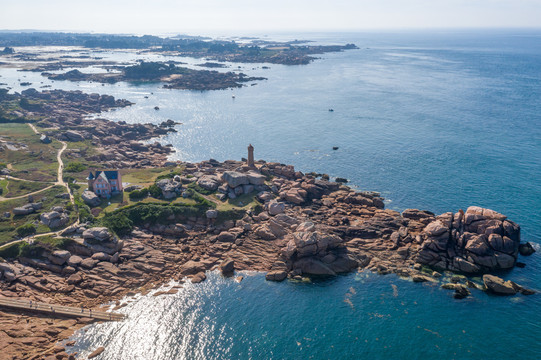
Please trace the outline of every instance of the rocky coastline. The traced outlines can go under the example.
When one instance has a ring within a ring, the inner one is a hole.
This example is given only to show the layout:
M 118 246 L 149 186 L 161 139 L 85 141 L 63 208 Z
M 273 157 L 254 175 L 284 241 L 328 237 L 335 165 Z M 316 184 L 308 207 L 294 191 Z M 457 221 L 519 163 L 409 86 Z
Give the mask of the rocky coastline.
M 44 248 L 40 258 L 23 257 L 0 264 L 3 276 L 0 285 L 1 296 L 22 297 L 38 301 L 90 307 L 113 301 L 122 307 L 122 297 L 151 288 L 171 280 L 199 282 L 205 280 L 205 271 L 219 269 L 227 273 L 237 270 L 255 270 L 267 272 L 267 280 L 301 279 L 306 276 L 331 276 L 361 269 L 366 269 L 383 274 L 394 273 L 417 282 L 434 281 L 447 270 L 478 274 L 497 269 L 507 269 L 515 266 L 520 249 L 520 227 L 502 215 L 491 210 L 471 206 L 466 212 L 448 213 L 437 216 L 427 211 L 408 209 L 401 213 L 384 209 L 383 199 L 376 193 L 354 191 L 347 186 L 298 172 L 292 166 L 258 161 L 254 169 L 239 161 L 216 162 L 211 160 L 195 164 L 183 163 L 184 175 L 170 182 L 192 183 L 230 197 L 254 192 L 262 205 L 260 212 L 248 211 L 234 219 L 218 221 L 218 211 L 210 209 L 200 216 L 171 216 L 164 222 L 138 224 L 130 234 L 118 238 L 106 228 L 80 224 L 67 229 L 61 234 L 71 241 L 62 252 Z M 72 331 L 87 324 L 91 319 L 50 321 L 45 330 L 41 325 L 44 319 L 10 314 L 4 320 L 4 328 L 10 329 L 3 338 L 9 354 L 22 354 L 29 358 L 41 358 L 52 353 L 46 349 L 67 335 L 66 321 Z M 483 284 L 472 282 L 464 276 L 442 286 L 454 290 L 456 299 L 467 296 L 476 288 L 503 294 L 534 293 L 516 284 L 485 274 Z M 423 264 L 433 265 L 428 273 Z
M 78 91 L 48 90 L 38 91 L 30 87 L 19 94 L 0 94 L 0 106 L 7 108 L 14 103 L 18 105 L 25 103 L 30 105 L 19 106 L 15 109 L 1 111 L 4 122 L 24 122 L 30 120 L 41 130 L 44 137 L 44 142 L 48 138 L 53 138 L 63 141 L 76 143 L 87 142 L 96 150 L 93 154 L 86 154 L 83 149 L 73 148 L 66 151 L 74 158 L 82 158 L 100 163 L 104 166 L 116 168 L 136 168 L 152 166 L 161 166 L 168 161 L 167 157 L 175 150 L 170 146 L 162 146 L 159 142 L 147 143 L 142 142 L 176 131 L 173 126 L 177 125 L 174 121 L 165 122 L 159 126 L 151 124 L 128 124 L 124 122 L 115 122 L 100 118 L 91 118 L 87 116 L 98 114 L 102 112 L 131 105 L 130 101 L 118 99 L 108 95 L 88 94 Z
M 378 193 L 357 191 L 340 182 L 332 181 L 326 176 L 296 171 L 294 166 L 260 160 L 224 161 L 209 160 L 198 163 L 167 162 L 171 147 L 140 143 L 174 130 L 172 121 L 162 125 L 116 123 L 103 119 L 87 118 L 89 114 L 130 105 L 127 101 L 104 95 L 54 90 L 39 92 L 30 88 L 19 95 L 2 94 L 11 101 L 29 101 L 17 114 L 9 113 L 7 118 L 32 120 L 47 137 L 67 142 L 89 142 L 99 153 L 83 153 L 73 148 L 71 156 L 98 162 L 110 168 L 151 168 L 168 164 L 172 172 L 154 182 L 159 200 L 148 195 L 144 200 L 116 210 L 99 221 L 81 221 L 63 230 L 57 242 L 61 248 L 37 242 L 29 252 L 0 260 L 0 296 L 65 305 L 95 307 L 113 301 L 118 308 L 124 306 L 123 297 L 140 292 L 144 293 L 171 280 L 198 282 L 205 281 L 205 271 L 220 270 L 226 277 L 240 270 L 264 271 L 268 281 L 300 280 L 315 276 L 335 276 L 342 273 L 369 270 L 383 275 L 392 273 L 412 281 L 438 284 L 443 278 L 442 288 L 451 290 L 450 296 L 459 299 L 475 295 L 476 290 L 505 295 L 536 293 L 512 281 L 505 281 L 490 273 L 527 265 L 518 261 L 520 256 L 530 255 L 535 249 L 528 243 L 521 243 L 519 225 L 496 211 L 473 206 L 467 209 L 437 215 L 427 210 L 407 209 L 401 212 L 385 209 L 383 198 Z M 59 317 L 35 316 L 2 309 L 2 328 L 0 338 L 5 358 L 52 359 L 75 358 L 65 347 L 56 344 L 93 320 L 89 318 L 68 319 Z M 229 205 L 233 200 L 237 205 L 232 211 L 215 205 Z M 110 219 L 127 221 L 131 226 L 121 227 Z M 153 217 L 144 212 L 149 209 L 162 211 Z M 169 203 L 185 199 L 187 204 Z M 140 221 L 132 221 L 130 210 Z M 88 201 L 91 211 L 98 207 Z
M 222 72 L 206 70 L 195 70 L 186 68 L 176 67 L 170 71 L 166 71 L 171 64 L 159 63 L 146 63 L 163 70 L 150 74 L 143 72 L 138 74 L 128 75 L 123 67 L 120 73 L 84 73 L 76 69 L 65 73 L 55 74 L 44 72 L 41 74 L 51 80 L 87 81 L 112 84 L 123 81 L 138 83 L 147 82 L 164 82 L 163 88 L 171 89 L 196 90 L 204 91 L 207 90 L 220 90 L 243 87 L 243 83 L 257 81 L 267 79 L 262 77 L 250 77 L 243 73 L 231 72 Z M 138 67 L 142 65 L 137 65 L 126 69 Z

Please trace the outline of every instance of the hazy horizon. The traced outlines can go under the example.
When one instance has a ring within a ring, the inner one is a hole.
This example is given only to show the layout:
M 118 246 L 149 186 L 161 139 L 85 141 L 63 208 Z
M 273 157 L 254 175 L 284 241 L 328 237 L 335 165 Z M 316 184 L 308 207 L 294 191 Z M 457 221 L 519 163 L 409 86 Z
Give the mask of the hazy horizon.
M 251 33 L 276 32 L 339 32 L 413 30 L 429 29 L 444 30 L 513 28 L 520 29 L 541 28 L 541 0 L 450 0 L 443 2 L 420 0 L 383 0 L 376 2 L 361 0 L 336 0 L 331 4 L 322 0 L 301 0 L 293 1 L 277 0 L 271 3 L 254 3 L 248 0 L 209 0 L 201 2 L 191 0 L 176 2 L 157 0 L 151 3 L 141 0 L 120 0 L 115 2 L 98 0 L 92 2 L 82 1 L 55 0 L 44 2 L 37 0 L 24 0 L 2 4 L 0 18 L 1 30 L 23 31 L 27 30 L 48 31 L 138 34 L 172 34 L 177 33 L 206 34 L 235 33 L 241 35 Z

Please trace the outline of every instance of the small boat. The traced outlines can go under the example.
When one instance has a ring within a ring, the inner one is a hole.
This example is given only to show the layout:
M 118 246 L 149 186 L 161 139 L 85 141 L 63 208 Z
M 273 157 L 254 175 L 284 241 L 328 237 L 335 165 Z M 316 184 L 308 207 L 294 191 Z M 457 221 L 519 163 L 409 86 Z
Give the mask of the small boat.
M 335 146 L 331 148 L 334 150 L 338 150 L 340 148 L 336 146 Z
M 156 107 L 155 105 L 154 110 L 159 110 L 160 109 L 157 105 Z
M 334 109 L 331 108 L 327 111 L 331 112 L 334 112 Z
M 235 98 L 235 95 L 232 95 L 232 98 Z

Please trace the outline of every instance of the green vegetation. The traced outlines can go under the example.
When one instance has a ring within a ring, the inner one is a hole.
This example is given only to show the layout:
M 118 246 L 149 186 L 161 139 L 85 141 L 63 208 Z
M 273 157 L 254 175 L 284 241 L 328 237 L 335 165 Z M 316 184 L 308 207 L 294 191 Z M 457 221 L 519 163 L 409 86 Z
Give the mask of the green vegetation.
M 163 179 L 171 179 L 178 175 L 182 175 L 182 171 L 180 170 L 176 170 L 171 169 L 171 171 L 167 173 L 161 174 L 156 177 L 155 182 L 156 182 Z
M 58 147 L 62 145 L 54 140 L 51 144 L 44 144 L 40 142 L 39 138 L 27 124 L 17 123 L 2 124 L 2 136 L 10 140 L 14 145 L 2 152 L 2 162 L 11 164 L 13 168 L 12 176 L 28 180 L 41 181 L 56 181 L 58 164 L 56 159 Z
M 102 225 L 107 227 L 119 235 L 124 235 L 129 233 L 133 230 L 134 224 L 142 225 L 147 223 L 152 224 L 159 223 L 166 224 L 176 221 L 169 219 L 173 218 L 197 216 L 203 216 L 208 208 L 206 204 L 187 205 L 179 203 L 175 204 L 141 203 L 127 206 L 110 213 L 106 213 L 101 222 Z
M 13 124 L 32 123 L 41 120 L 40 116 L 29 114 L 25 116 L 25 110 L 30 111 L 39 110 L 45 101 L 43 100 L 30 100 L 23 98 L 21 99 L 19 95 L 13 94 L 9 94 L 8 89 L 0 89 L 0 123 L 5 124 Z
M 40 237 L 36 237 L 33 243 L 29 244 L 23 241 L 9 244 L 0 249 L 0 257 L 6 259 L 13 259 L 21 257 L 31 257 L 38 258 L 43 256 L 45 252 L 49 253 L 55 250 L 66 249 L 70 244 L 74 242 L 72 239 L 59 237 L 45 236 Z
M 49 212 L 53 206 L 62 206 L 66 204 L 67 200 L 55 197 L 57 195 L 65 193 L 65 188 L 61 186 L 55 186 L 51 188 L 34 195 L 34 202 L 42 202 L 42 209 L 35 213 L 27 215 L 12 215 L 7 218 L 3 216 L 4 213 L 9 212 L 14 208 L 22 206 L 28 203 L 27 198 L 13 199 L 0 202 L 0 214 L 2 214 L 0 218 L 0 245 L 13 240 L 17 235 L 16 228 L 28 223 L 35 221 L 39 221 L 39 214 L 42 212 Z M 36 229 L 36 234 L 44 233 L 52 231 L 47 226 L 40 224 Z M 74 211 L 71 215 L 70 223 L 74 221 L 76 214 Z
M 162 196 L 162 192 L 160 188 L 156 185 L 154 184 L 148 187 L 148 192 L 150 195 L 151 196 L 157 199 L 161 198 Z
M 44 236 L 36 237 L 34 241 L 34 244 L 38 244 L 41 246 L 48 247 L 57 250 L 62 250 L 67 248 L 67 246 L 75 242 L 75 241 L 69 238 L 59 237 L 55 237 L 48 235 L 49 236 Z
M 23 225 L 22 225 L 17 228 L 16 227 L 16 232 L 19 237 L 25 237 L 33 234 L 36 233 L 36 227 L 32 224 L 28 223 Z
M 147 62 L 142 61 L 140 64 L 131 66 L 124 68 L 124 74 L 127 79 L 144 80 L 154 80 L 158 79 L 163 76 L 166 76 L 174 74 L 184 74 L 188 72 L 195 71 L 189 69 L 180 67 L 176 67 L 173 63 L 169 63 Z
M 131 184 L 136 184 L 145 186 L 153 184 L 157 178 L 161 175 L 168 174 L 175 171 L 181 171 L 179 170 L 174 170 L 179 168 L 171 167 L 167 168 L 159 168 L 137 169 L 125 169 L 121 170 L 122 180 Z
M 219 202 L 217 207 L 218 211 L 226 211 L 241 208 L 245 210 L 249 210 L 253 209 L 256 205 L 260 204 L 255 198 L 254 193 L 250 194 L 244 194 L 234 199 L 228 199 L 224 202 L 220 202 L 217 199 L 215 200 Z
M 85 182 L 86 184 L 89 169 L 100 169 L 103 165 L 97 162 L 85 160 L 85 159 L 98 154 L 97 148 L 92 144 L 91 140 L 84 140 L 86 141 L 74 142 L 67 142 L 67 150 L 63 153 L 62 158 L 66 165 L 64 173 L 65 179 L 69 177 L 70 181 L 63 180 L 72 183 L 74 179 L 78 182 Z M 65 174 L 69 172 L 69 176 Z
M 83 164 L 80 162 L 71 162 L 65 167 L 65 171 L 70 173 L 81 172 L 87 169 L 87 166 Z
M 7 179 L 4 179 L 0 180 L 0 196 L 5 193 L 7 193 L 7 189 L 8 181 Z
M 37 182 L 24 181 L 9 179 L 4 187 L 0 184 L 4 189 L 7 189 L 7 192 L 3 196 L 7 198 L 16 197 L 24 195 L 41 190 L 51 185 L 50 184 Z
M 133 201 L 136 201 L 141 200 L 149 195 L 149 192 L 147 188 L 144 188 L 140 190 L 135 190 L 129 193 L 129 199 Z
M 29 244 L 23 241 L 24 242 L 19 242 L 7 245 L 0 249 L 0 257 L 4 259 L 14 259 L 19 257 L 22 256 L 27 253 L 30 246 Z
M 196 191 L 201 194 L 208 195 L 215 193 L 216 191 L 209 190 L 205 189 L 200 186 L 195 182 L 191 182 L 187 187 L 192 190 Z
M 77 210 L 79 218 L 80 223 L 87 222 L 92 222 L 94 221 L 94 217 L 91 213 L 89 206 L 85 204 L 78 193 L 74 193 L 74 200 L 75 206 Z
M 19 106 L 23 109 L 30 111 L 36 111 L 41 109 L 41 106 L 43 102 L 38 100 L 29 100 L 26 98 L 21 98 L 19 101 Z

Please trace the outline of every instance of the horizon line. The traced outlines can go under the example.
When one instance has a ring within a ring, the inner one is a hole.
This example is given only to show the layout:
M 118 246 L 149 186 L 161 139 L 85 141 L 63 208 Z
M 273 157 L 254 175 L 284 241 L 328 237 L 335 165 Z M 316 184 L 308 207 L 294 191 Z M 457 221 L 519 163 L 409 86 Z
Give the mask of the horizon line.
M 217 29 L 176 31 L 174 30 L 163 31 L 151 30 L 147 32 L 133 32 L 82 30 L 56 29 L 52 30 L 48 29 L 0 29 L 0 33 L 30 33 L 34 32 L 51 33 L 110 35 L 139 36 L 149 35 L 161 37 L 167 34 L 171 34 L 199 37 L 209 36 L 204 33 L 219 33 L 222 35 L 229 32 L 229 36 L 238 36 L 245 35 L 249 33 L 256 34 L 261 34 L 265 33 L 274 34 L 292 34 L 325 33 L 357 33 L 392 32 L 403 31 L 407 32 L 432 31 L 455 31 L 459 32 L 476 31 L 541 31 L 541 26 L 521 27 L 511 26 L 493 27 L 495 26 L 486 27 L 482 26 L 476 27 L 445 27 L 407 27 L 385 28 L 357 28 L 341 29 L 337 28 L 333 29 L 308 29 L 304 30 L 292 29 L 286 29 L 280 30 L 276 29 L 262 30 L 221 30 Z M 201 31 L 197 35 L 196 31 Z M 234 33 L 241 33 L 237 35 Z

